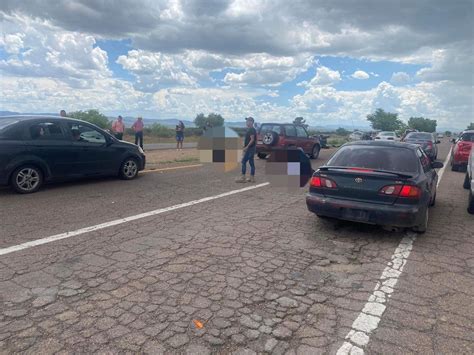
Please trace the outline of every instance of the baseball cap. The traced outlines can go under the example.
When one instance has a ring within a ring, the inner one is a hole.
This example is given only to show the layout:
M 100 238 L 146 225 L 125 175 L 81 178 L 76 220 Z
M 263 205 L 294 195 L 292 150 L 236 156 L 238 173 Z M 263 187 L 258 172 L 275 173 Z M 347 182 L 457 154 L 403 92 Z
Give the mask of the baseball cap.
M 254 118 L 252 117 L 246 117 L 245 120 L 248 121 L 254 122 Z

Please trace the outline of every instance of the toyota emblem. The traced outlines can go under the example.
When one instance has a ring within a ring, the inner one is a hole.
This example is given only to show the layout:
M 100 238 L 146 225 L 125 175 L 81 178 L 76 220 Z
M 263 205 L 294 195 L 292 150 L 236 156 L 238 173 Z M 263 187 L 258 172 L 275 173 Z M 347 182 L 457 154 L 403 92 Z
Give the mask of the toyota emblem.
M 359 177 L 357 178 L 355 178 L 355 182 L 359 184 L 363 182 L 363 179 Z

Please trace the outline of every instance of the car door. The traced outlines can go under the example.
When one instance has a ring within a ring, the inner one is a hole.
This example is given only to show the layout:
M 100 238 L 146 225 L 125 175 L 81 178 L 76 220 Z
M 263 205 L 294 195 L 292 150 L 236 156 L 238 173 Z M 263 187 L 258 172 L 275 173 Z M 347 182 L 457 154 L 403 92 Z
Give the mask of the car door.
M 298 141 L 297 145 L 302 148 L 305 153 L 310 154 L 312 153 L 313 145 L 313 141 L 310 139 L 308 134 L 306 130 L 301 126 L 296 126 L 297 137 Z
M 429 192 L 430 198 L 432 200 L 436 192 L 436 187 L 438 179 L 437 172 L 433 169 L 431 164 L 431 160 L 421 148 L 417 148 L 417 155 L 420 160 L 425 175 L 427 180 L 426 185 Z
M 73 150 L 72 143 L 68 137 L 63 122 L 59 120 L 49 119 L 45 119 L 30 122 L 27 126 L 26 141 L 31 155 L 36 157 L 48 165 L 52 178 L 62 178 L 72 176 L 76 174 L 75 169 L 75 162 L 77 157 Z
M 286 124 L 282 127 L 284 127 L 285 135 L 285 146 L 288 147 L 294 146 L 298 147 L 298 141 L 297 132 L 295 126 L 291 124 Z
M 81 175 L 103 175 L 118 171 L 118 159 L 116 149 L 110 144 L 105 134 L 94 127 L 85 123 L 72 121 L 67 124 L 69 134 L 72 140 L 72 145 L 77 153 L 78 158 L 77 165 L 81 172 Z

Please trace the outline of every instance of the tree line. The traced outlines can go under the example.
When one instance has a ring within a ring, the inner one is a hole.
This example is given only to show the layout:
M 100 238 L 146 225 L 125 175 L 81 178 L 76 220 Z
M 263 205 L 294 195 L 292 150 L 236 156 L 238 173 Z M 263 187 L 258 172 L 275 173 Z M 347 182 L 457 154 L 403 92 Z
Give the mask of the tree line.
M 427 132 L 436 132 L 437 124 L 436 120 L 423 117 L 410 117 L 406 125 L 398 116 L 398 113 L 387 112 L 379 108 L 373 113 L 367 115 L 367 119 L 374 130 L 389 131 L 403 131 L 409 128 Z M 219 127 L 224 125 L 225 120 L 220 114 L 212 113 L 206 115 L 199 113 L 194 120 L 195 128 L 186 128 L 187 135 L 200 135 L 204 127 L 208 126 L 215 127 Z M 96 125 L 104 129 L 110 129 L 112 121 L 106 116 L 95 109 L 91 109 L 86 111 L 76 111 L 68 114 L 69 117 L 86 121 Z M 172 137 L 175 133 L 174 129 L 158 123 L 155 123 L 145 128 L 145 133 L 161 137 Z M 303 117 L 296 117 L 293 121 L 294 124 L 303 126 L 308 130 L 309 126 Z M 346 135 L 350 132 L 340 127 L 335 133 L 339 135 Z M 474 130 L 474 122 L 471 122 L 467 129 Z

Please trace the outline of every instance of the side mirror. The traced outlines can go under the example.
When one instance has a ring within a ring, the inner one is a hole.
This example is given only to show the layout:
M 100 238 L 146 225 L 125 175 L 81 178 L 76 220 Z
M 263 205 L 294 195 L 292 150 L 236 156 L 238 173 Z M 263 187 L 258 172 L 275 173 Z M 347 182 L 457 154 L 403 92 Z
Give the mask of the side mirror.
M 433 161 L 431 164 L 432 168 L 436 169 L 440 169 L 443 168 L 444 164 L 441 162 L 437 161 Z
M 450 141 L 453 143 L 456 143 L 456 140 L 454 138 Z

